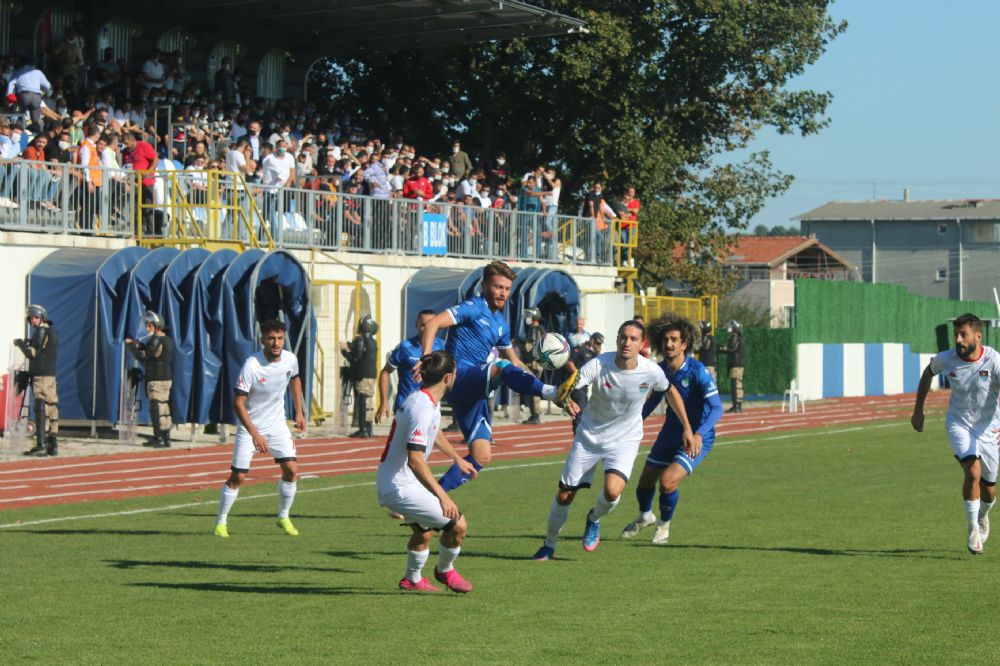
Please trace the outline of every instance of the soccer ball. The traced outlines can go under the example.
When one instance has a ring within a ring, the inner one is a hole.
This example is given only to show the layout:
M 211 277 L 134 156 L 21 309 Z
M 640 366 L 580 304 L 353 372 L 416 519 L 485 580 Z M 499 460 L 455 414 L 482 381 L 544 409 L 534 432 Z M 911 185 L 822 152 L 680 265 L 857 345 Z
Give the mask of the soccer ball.
M 558 333 L 547 333 L 542 339 L 534 348 L 535 361 L 544 368 L 550 370 L 554 370 L 563 367 L 569 358 L 570 352 L 570 346 L 566 339 Z

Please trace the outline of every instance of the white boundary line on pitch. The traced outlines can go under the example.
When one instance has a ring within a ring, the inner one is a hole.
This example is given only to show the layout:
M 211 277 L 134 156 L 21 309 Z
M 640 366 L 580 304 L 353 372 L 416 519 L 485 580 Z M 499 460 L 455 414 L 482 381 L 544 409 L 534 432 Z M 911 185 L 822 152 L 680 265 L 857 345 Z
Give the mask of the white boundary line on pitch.
M 6 529 L 61 522 L 114 517 L 118 517 L 218 504 L 218 500 L 208 500 L 201 502 L 194 502 L 114 512 L 68 516 L 30 521 L 0 524 L 0 529 Z M 375 481 L 316 488 L 299 489 L 296 494 L 324 492 L 346 489 L 375 486 Z M 504 466 L 485 469 L 480 472 L 501 471 L 542 466 L 561 465 L 563 461 L 548 461 Z M 239 500 L 249 500 L 278 497 L 278 493 L 274 492 L 256 494 L 245 497 L 241 496 Z
M 201 501 L 155 507 L 114 512 L 68 516 L 30 521 L 0 524 L 0 529 L 6 529 L 62 522 L 134 515 L 217 504 L 218 500 Z M 744 440 L 733 440 L 717 443 L 721 446 L 754 442 L 761 442 L 808 437 L 825 436 L 878 428 L 897 427 L 909 424 L 904 421 L 873 426 L 859 426 L 819 432 L 806 431 Z M 545 466 L 562 465 L 563 461 L 548 461 L 544 462 L 525 463 L 486 468 L 480 473 Z M 299 490 L 299 494 L 331 491 L 374 486 L 374 481 Z M 248 500 L 277 497 L 279 493 L 271 492 L 242 497 L 241 499 Z

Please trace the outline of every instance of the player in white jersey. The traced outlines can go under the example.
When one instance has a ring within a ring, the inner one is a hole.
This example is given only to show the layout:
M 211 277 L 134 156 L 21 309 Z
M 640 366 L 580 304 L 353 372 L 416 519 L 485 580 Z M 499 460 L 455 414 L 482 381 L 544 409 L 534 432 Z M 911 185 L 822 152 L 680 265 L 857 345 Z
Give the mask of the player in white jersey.
M 422 387 L 409 395 L 395 415 L 386 446 L 381 456 L 376 478 L 379 505 L 404 516 L 413 530 L 408 545 L 406 573 L 397 585 L 404 591 L 431 592 L 440 591 L 423 577 L 422 570 L 428 558 L 430 542 L 435 531 L 441 531 L 439 559 L 434 571 L 436 579 L 453 591 L 463 593 L 474 589 L 453 567 L 467 531 L 465 518 L 432 473 L 427 462 L 435 443 L 465 473 L 476 476 L 475 468 L 455 451 L 440 430 L 440 401 L 455 382 L 456 362 L 448 351 L 440 350 L 421 356 Z
M 598 463 L 603 463 L 604 477 L 603 492 L 599 493 L 592 509 L 588 512 L 582 546 L 587 551 L 595 551 L 600 541 L 600 519 L 617 506 L 633 468 L 643 434 L 642 407 L 652 392 L 665 392 L 668 403 L 682 422 L 684 447 L 696 456 L 697 443 L 691 430 L 681 397 L 656 363 L 640 355 L 644 338 L 644 326 L 639 322 L 630 319 L 620 326 L 617 338 L 617 351 L 601 354 L 588 362 L 580 369 L 575 388 L 593 387 L 589 402 L 583 413 L 560 478 L 559 489 L 550 507 L 545 543 L 532 558 L 536 560 L 549 560 L 554 558 L 557 539 L 568 517 L 570 507 L 579 488 L 590 488 Z M 570 400 L 566 408 L 574 417 L 580 408 Z
M 298 536 L 298 532 L 289 518 L 289 512 L 296 492 L 297 464 L 296 450 L 285 417 L 285 392 L 290 386 L 295 415 L 295 427 L 300 432 L 306 430 L 302 407 L 302 390 L 297 357 L 284 348 L 286 326 L 283 322 L 275 319 L 261 323 L 261 342 L 263 349 L 249 357 L 244 364 L 236 384 L 233 407 L 239 422 L 237 430 L 230 475 L 221 490 L 220 505 L 214 534 L 220 537 L 228 537 L 227 516 L 238 496 L 239 488 L 249 470 L 254 453 L 271 454 L 282 471 L 282 478 L 278 484 L 279 498 L 278 526 L 291 536 Z
M 982 321 L 973 314 L 964 314 L 953 321 L 955 348 L 940 353 L 933 358 L 921 377 L 911 422 L 915 431 L 922 432 L 924 423 L 924 402 L 934 376 L 946 372 L 951 390 L 945 425 L 954 455 L 964 470 L 963 493 L 964 505 L 968 523 L 968 550 L 974 554 L 980 554 L 989 535 L 989 512 L 996 500 L 996 485 L 998 473 L 998 452 L 997 429 L 1000 418 L 998 403 L 1000 396 L 1000 357 L 995 349 L 982 345 Z

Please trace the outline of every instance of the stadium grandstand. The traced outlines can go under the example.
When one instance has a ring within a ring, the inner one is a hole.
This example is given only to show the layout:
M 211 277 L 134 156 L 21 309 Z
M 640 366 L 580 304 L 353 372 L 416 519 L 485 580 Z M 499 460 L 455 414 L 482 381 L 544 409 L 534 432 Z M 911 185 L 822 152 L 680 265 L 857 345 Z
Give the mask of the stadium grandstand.
M 338 346 L 353 337 L 360 317 L 371 314 L 394 345 L 406 330 L 404 294 L 422 267 L 432 266 L 471 276 L 489 258 L 501 258 L 518 267 L 566 274 L 578 301 L 567 305 L 567 295 L 531 292 L 532 298 L 585 312 L 594 329 L 610 330 L 633 313 L 635 212 L 605 203 L 568 211 L 555 168 L 538 167 L 522 173 L 468 145 L 419 146 L 392 128 L 383 113 L 353 114 L 309 93 L 310 72 L 331 57 L 375 49 L 431 48 L 478 41 L 555 36 L 586 32 L 583 21 L 525 3 L 476 0 L 221 2 L 184 0 L 142 5 L 120 1 L 0 3 L 0 74 L 8 104 L 0 128 L 0 253 L 16 285 L 25 277 L 29 290 L 4 293 L 0 334 L 10 340 L 24 334 L 17 316 L 47 280 L 102 280 L 112 255 L 125 264 L 118 278 L 126 282 L 107 304 L 95 297 L 95 307 L 126 327 L 141 308 L 164 309 L 170 296 L 194 302 L 196 292 L 209 304 L 208 266 L 231 281 L 244 274 L 259 291 L 234 289 L 243 299 L 233 310 L 302 319 L 298 306 L 311 310 L 313 322 L 299 321 L 313 377 L 306 383 L 315 421 L 338 414 L 344 392 Z M 174 408 L 194 423 L 232 417 L 205 410 L 213 397 L 192 386 L 190 403 Z M 105 412 L 81 400 L 80 421 L 115 423 L 115 396 L 107 395 Z M 714 319 L 714 304 L 674 303 L 698 319 Z M 569 309 L 549 312 L 549 329 L 571 331 Z M 188 376 L 210 340 L 192 333 Z M 110 336 L 105 356 L 121 355 L 119 337 Z M 271 261 L 263 253 L 283 252 L 287 259 Z M 293 304 L 286 295 L 298 290 L 306 295 Z M 66 250 L 98 253 L 82 259 Z M 193 12 L 212 20 L 191 22 Z M 99 330 L 79 337 L 96 341 Z M 74 270 L 61 271 L 71 255 Z M 264 298 L 265 289 L 285 296 Z

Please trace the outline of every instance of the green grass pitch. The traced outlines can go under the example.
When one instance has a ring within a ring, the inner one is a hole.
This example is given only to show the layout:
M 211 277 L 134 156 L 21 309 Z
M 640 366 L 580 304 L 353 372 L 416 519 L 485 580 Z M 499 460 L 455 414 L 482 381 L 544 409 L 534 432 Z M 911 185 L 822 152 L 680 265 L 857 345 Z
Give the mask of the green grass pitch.
M 654 547 L 645 533 L 630 543 L 617 537 L 636 512 L 631 486 L 620 507 L 603 521 L 603 540 L 596 553 L 584 553 L 579 540 L 593 491 L 580 492 L 553 563 L 528 560 L 539 545 L 562 459 L 499 462 L 453 496 L 469 519 L 470 534 L 456 566 L 477 588 L 470 594 L 409 595 L 395 590 L 405 564 L 406 531 L 387 518 L 376 504 L 371 474 L 302 481 L 292 515 L 303 536 L 286 538 L 273 523 L 277 501 L 271 484 L 245 488 L 231 515 L 229 540 L 211 537 L 217 492 L 0 512 L 0 524 L 131 511 L 127 514 L 0 528 L 4 567 L 0 663 L 75 664 L 549 663 L 880 664 L 995 663 L 1000 645 L 993 618 L 1000 567 L 1000 532 L 978 558 L 967 554 L 960 492 L 961 472 L 945 441 L 941 418 L 934 418 L 920 436 L 902 422 L 722 440 L 696 474 L 684 482 L 669 547 Z

